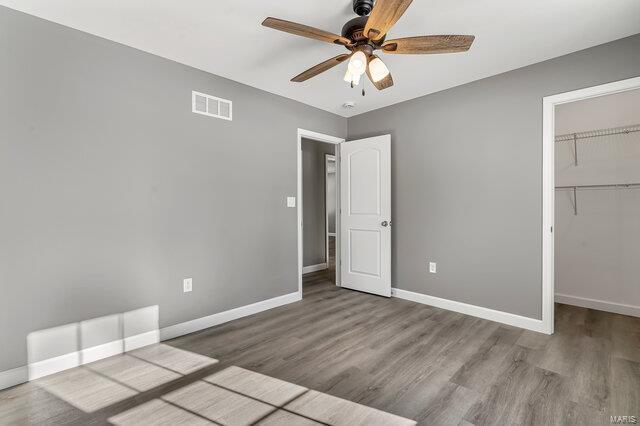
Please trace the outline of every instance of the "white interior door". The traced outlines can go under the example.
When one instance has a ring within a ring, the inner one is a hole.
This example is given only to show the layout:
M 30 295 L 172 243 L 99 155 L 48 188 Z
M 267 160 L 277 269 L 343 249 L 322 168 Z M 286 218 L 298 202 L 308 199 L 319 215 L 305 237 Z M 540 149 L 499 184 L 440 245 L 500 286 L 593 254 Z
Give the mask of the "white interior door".
M 341 216 L 341 283 L 343 287 L 389 297 L 391 293 L 391 184 L 390 134 L 348 142 L 340 144 Z

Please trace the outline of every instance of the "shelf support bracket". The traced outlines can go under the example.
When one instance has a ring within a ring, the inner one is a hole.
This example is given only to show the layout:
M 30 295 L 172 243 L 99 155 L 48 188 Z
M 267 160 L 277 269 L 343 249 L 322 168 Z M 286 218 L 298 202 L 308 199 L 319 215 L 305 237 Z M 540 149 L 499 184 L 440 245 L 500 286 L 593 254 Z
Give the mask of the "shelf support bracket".
M 573 135 L 573 139 L 574 157 L 574 166 L 578 167 L 578 160 L 577 141 L 577 135 L 575 132 Z
M 577 201 L 577 187 L 574 186 L 573 189 L 573 200 L 574 216 L 577 216 L 578 214 Z

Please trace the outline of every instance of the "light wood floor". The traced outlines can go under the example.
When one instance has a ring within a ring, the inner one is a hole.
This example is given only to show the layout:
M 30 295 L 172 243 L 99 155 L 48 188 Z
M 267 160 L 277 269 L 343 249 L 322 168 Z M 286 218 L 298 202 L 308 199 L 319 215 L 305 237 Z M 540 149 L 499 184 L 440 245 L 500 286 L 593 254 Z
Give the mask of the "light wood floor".
M 313 420 L 328 424 L 390 424 L 403 419 L 386 416 L 390 413 L 428 425 L 587 424 L 610 424 L 610 415 L 640 416 L 640 319 L 563 305 L 556 305 L 556 334 L 548 336 L 403 300 L 383 298 L 334 287 L 326 271 L 305 276 L 304 300 L 125 355 L 102 361 L 0 392 L 0 423 L 66 423 L 87 424 L 152 422 L 160 418 L 171 424 L 184 420 L 196 423 L 213 420 L 221 424 L 261 421 L 270 424 L 309 423 Z M 219 400 L 234 401 L 235 412 L 211 408 Z M 265 381 L 281 391 L 265 390 Z M 347 416 L 352 412 L 360 413 L 355 419 Z M 248 396 L 253 402 L 235 400 Z M 369 412 L 365 405 L 382 411 Z M 350 406 L 348 400 L 362 405 Z M 301 391 L 306 397 L 296 399 Z

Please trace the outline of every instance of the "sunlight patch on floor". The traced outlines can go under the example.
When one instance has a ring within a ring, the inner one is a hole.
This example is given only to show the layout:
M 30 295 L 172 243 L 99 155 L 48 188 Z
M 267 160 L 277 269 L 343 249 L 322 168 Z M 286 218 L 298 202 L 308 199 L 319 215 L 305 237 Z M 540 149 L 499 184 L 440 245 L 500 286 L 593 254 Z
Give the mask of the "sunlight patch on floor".
M 193 421 L 197 424 L 207 421 L 217 424 L 232 425 L 247 425 L 251 424 L 272 425 L 288 424 L 305 425 L 329 424 L 334 425 L 415 425 L 414 421 L 379 410 L 326 394 L 308 389 L 285 381 L 237 367 L 232 366 L 167 394 L 156 400 L 144 404 L 112 417 L 108 421 L 120 425 L 133 425 L 166 423 L 169 418 L 172 423 L 189 422 Z
M 216 359 L 163 344 L 156 344 L 111 357 L 38 379 L 34 383 L 62 400 L 87 413 L 96 411 L 181 378 L 188 374 L 217 363 Z
M 201 369 L 212 365 L 218 362 L 216 359 L 192 352 L 173 347 L 165 344 L 147 346 L 128 353 L 138 358 L 183 375 L 190 374 Z
M 89 413 L 109 406 L 138 394 L 138 392 L 126 386 L 120 384 L 82 367 L 78 367 L 64 372 L 48 376 L 37 381 L 37 385 L 64 401 L 85 412 Z

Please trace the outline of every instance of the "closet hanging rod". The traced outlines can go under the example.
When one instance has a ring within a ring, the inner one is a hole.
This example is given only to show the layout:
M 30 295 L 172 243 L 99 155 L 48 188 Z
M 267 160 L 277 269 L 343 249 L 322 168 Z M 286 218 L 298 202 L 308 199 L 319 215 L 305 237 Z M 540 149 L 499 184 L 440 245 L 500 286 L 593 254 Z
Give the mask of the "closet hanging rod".
M 627 183 L 623 184 L 612 184 L 590 185 L 581 185 L 559 186 L 554 187 L 556 190 L 573 189 L 606 189 L 610 188 L 623 189 L 631 189 L 640 188 L 640 183 Z
M 559 135 L 555 137 L 555 142 L 562 142 L 593 138 L 622 134 L 628 134 L 638 132 L 640 132 L 640 123 L 635 125 L 627 126 L 613 128 L 601 129 L 583 132 Z
M 573 207 L 574 215 L 578 216 L 578 202 L 577 193 L 579 189 L 584 189 L 588 190 L 593 189 L 608 189 L 612 188 L 619 189 L 632 189 L 636 188 L 640 189 L 640 183 L 627 183 L 623 184 L 612 184 L 590 185 L 583 185 L 561 186 L 556 186 L 555 189 L 558 190 L 571 190 L 573 194 Z

